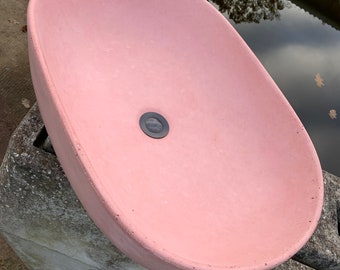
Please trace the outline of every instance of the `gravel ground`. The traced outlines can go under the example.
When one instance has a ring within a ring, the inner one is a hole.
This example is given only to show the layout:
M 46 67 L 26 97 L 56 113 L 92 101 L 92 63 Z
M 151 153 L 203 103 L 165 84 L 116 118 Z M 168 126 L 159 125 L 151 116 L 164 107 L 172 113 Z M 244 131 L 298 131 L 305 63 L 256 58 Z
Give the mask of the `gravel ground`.
M 0 0 L 0 161 L 2 160 L 11 134 L 28 110 L 35 101 L 29 70 L 27 51 L 27 33 L 25 32 L 26 18 L 26 11 L 29 0 Z M 27 269 L 7 244 L 4 239 L 0 236 L 0 270 L 20 270 Z

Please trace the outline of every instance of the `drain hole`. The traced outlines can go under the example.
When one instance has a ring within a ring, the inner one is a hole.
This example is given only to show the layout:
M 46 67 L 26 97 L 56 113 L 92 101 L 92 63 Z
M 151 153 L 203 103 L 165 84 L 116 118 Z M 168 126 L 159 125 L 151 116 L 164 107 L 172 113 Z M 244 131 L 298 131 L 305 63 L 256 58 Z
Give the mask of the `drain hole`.
M 36 140 L 33 143 L 34 146 L 38 148 L 42 149 L 47 152 L 55 155 L 55 151 L 54 150 L 51 142 L 46 129 L 45 126 L 41 129 L 41 130 L 37 136 Z
M 169 129 L 169 125 L 166 119 L 161 115 L 155 112 L 146 112 L 148 113 L 144 113 L 140 118 L 140 122 L 139 120 L 140 127 L 144 133 L 150 137 L 155 139 L 159 139 L 163 138 L 168 135 Z

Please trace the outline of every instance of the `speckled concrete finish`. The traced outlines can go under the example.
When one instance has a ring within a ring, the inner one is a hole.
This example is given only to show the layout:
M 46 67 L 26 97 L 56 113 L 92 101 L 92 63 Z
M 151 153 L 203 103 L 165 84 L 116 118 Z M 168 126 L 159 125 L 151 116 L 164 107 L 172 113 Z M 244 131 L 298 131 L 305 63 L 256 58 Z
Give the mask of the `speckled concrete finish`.
M 60 270 L 119 269 L 140 270 L 144 268 L 132 262 L 116 249 L 97 228 L 90 219 L 82 207 L 63 172 L 55 155 L 47 152 L 41 148 L 36 140 L 43 128 L 43 124 L 37 106 L 33 106 L 12 136 L 9 147 L 0 171 L 0 230 L 16 252 L 30 269 L 39 270 Z M 340 256 L 337 249 L 338 241 L 336 203 L 334 191 L 337 190 L 339 178 L 325 172 L 326 196 L 326 201 L 322 218 L 316 233 L 306 247 L 294 257 L 304 263 L 291 260 L 277 267 L 276 270 L 340 269 L 338 264 Z M 308 264 L 314 268 L 304 265 Z
M 64 270 L 73 269 L 143 269 L 131 263 L 113 247 L 102 235 L 88 217 L 74 195 L 55 157 L 46 152 L 31 146 L 43 124 L 35 106 L 25 119 L 13 137 L 3 166 L 0 170 L 0 232 L 5 233 L 8 240 L 23 260 L 33 269 Z M 26 23 L 26 8 L 29 0 L 0 0 L 0 143 L 0 162 L 7 145 L 7 140 L 14 129 L 27 111 L 29 106 L 28 100 L 32 104 L 35 100 L 30 78 L 27 54 L 26 34 L 21 29 Z M 317 231 L 309 243 L 294 257 L 316 268 L 312 268 L 292 260 L 277 267 L 276 270 L 340 269 L 339 260 L 339 236 L 337 226 L 336 202 L 339 201 L 339 178 L 325 172 L 326 194 L 324 212 Z M 80 262 L 85 250 L 77 251 L 77 243 L 84 243 L 88 246 L 93 246 L 86 251 L 92 253 L 88 256 L 104 261 L 98 262 L 93 259 Z M 0 269 L 3 270 L 1 262 L 14 258 L 0 239 Z M 22 265 L 6 263 L 5 269 L 12 270 L 24 269 Z M 118 254 L 118 259 L 121 264 L 120 268 L 112 265 L 114 261 L 109 259 Z M 83 234 L 80 229 L 87 229 L 91 234 Z M 74 222 L 74 228 L 68 228 L 68 223 Z M 58 243 L 58 230 L 64 238 L 60 238 Z M 32 178 L 25 178 L 24 175 L 36 175 Z M 83 219 L 84 225 L 75 223 Z M 103 268 L 97 267 L 104 264 Z

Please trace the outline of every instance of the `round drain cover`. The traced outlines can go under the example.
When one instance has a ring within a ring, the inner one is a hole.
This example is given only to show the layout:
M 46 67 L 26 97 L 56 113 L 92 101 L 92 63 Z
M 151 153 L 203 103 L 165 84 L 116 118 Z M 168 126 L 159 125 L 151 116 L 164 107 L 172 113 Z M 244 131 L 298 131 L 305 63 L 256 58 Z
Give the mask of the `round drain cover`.
M 153 112 L 147 112 L 142 115 L 139 122 L 140 126 L 144 133 L 150 137 L 157 139 L 163 138 L 168 134 L 169 130 L 169 126 L 167 120 L 161 115 L 157 113 Z

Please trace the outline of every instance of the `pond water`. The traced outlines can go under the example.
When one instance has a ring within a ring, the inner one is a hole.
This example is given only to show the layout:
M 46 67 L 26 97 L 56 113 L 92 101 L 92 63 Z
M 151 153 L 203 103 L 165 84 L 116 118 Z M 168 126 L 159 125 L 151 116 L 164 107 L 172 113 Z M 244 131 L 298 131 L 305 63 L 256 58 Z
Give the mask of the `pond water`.
M 303 4 L 296 2 L 295 3 L 282 0 L 260 0 L 256 1 L 238 0 L 211 0 L 214 4 L 232 24 L 254 52 L 270 74 L 297 113 L 307 130 L 317 150 L 323 169 L 336 175 L 340 176 L 340 30 L 340 13 L 335 14 L 331 20 L 326 16 L 319 14 L 317 8 L 302 8 Z M 338 9 L 340 5 L 340 0 L 330 0 Z M 314 81 L 318 73 L 319 80 Z M 330 11 L 334 11 L 334 6 Z M 254 6 L 255 1 L 258 5 Z

